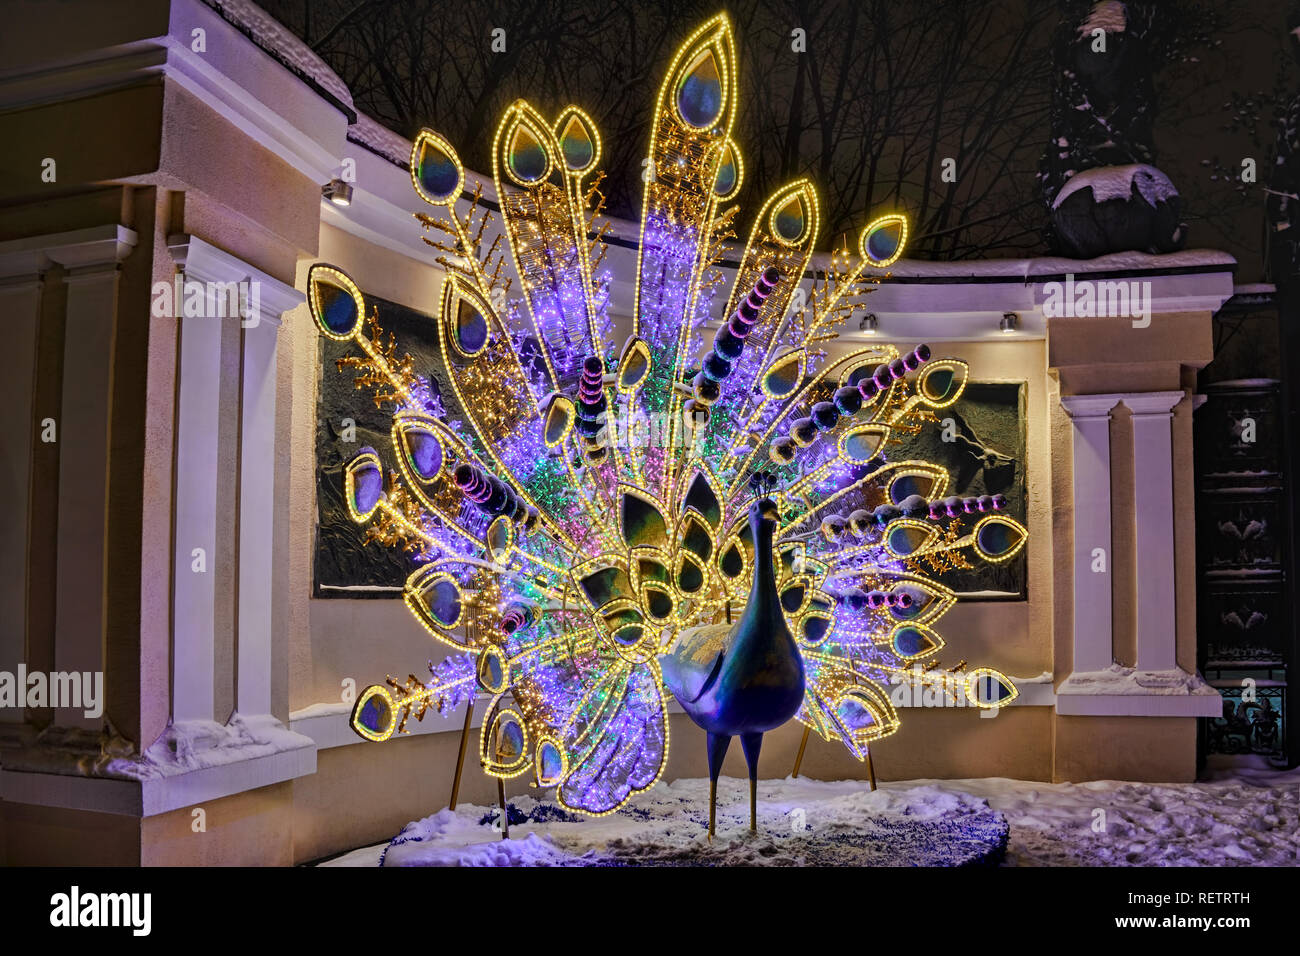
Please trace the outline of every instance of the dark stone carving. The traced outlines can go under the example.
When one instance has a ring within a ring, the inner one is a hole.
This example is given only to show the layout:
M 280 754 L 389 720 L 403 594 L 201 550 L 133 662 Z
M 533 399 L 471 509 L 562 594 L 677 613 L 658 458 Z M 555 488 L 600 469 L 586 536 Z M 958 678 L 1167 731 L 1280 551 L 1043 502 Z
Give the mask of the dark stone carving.
M 1256 494 L 1226 496 L 1207 501 L 1199 518 L 1205 522 L 1208 553 L 1204 568 L 1208 574 L 1277 573 L 1281 568 L 1281 551 L 1277 531 L 1281 524 L 1280 503 L 1272 496 Z
M 1257 480 L 1278 477 L 1281 466 L 1279 454 L 1282 436 L 1278 421 L 1279 407 L 1278 382 L 1259 379 L 1217 383 L 1203 389 L 1211 398 L 1197 418 L 1196 446 L 1199 466 L 1203 477 L 1212 480 L 1207 487 L 1226 484 L 1238 485 Z
M 951 482 L 948 494 L 966 497 L 1002 493 L 1008 502 L 1004 513 L 1022 523 L 1026 523 L 1026 476 L 1025 385 L 1021 383 L 968 382 L 961 397 L 954 406 L 936 413 L 940 424 L 927 426 L 914 436 L 903 436 L 901 442 L 887 446 L 890 460 L 923 459 L 948 469 Z M 999 564 L 988 564 L 975 558 L 970 569 L 959 569 L 929 576 L 955 591 L 978 598 L 1023 599 L 1026 595 L 1026 553 Z M 944 419 L 951 419 L 955 432 L 953 442 L 943 441 Z
M 1281 590 L 1275 586 L 1252 587 L 1248 584 L 1204 591 L 1198 603 L 1199 635 L 1206 667 L 1239 667 L 1282 663 L 1285 633 Z
M 342 467 L 365 445 L 375 448 L 387 472 L 397 469 L 391 444 L 392 406 L 376 409 L 369 390 L 356 390 L 352 370 L 337 371 L 335 360 L 356 351 L 355 347 L 319 336 L 318 345 L 320 375 L 317 402 L 316 455 L 317 529 L 315 553 L 315 597 L 394 597 L 417 564 L 400 549 L 365 543 L 365 528 L 352 522 L 343 499 Z M 434 317 L 367 295 L 367 306 L 376 307 L 386 341 L 389 331 L 395 335 L 400 352 L 408 352 L 414 357 L 417 373 L 428 377 L 451 417 L 461 417 L 453 392 L 443 372 Z M 355 441 L 344 441 L 345 419 L 355 422 Z

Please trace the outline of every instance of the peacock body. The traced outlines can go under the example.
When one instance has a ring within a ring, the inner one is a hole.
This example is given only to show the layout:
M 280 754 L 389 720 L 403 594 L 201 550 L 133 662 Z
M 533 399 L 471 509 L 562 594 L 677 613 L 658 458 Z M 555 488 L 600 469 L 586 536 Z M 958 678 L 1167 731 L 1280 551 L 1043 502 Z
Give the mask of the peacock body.
M 347 507 L 377 541 L 411 550 L 421 562 L 404 586 L 405 603 L 430 634 L 460 652 L 430 666 L 431 676 L 370 686 L 357 699 L 351 726 L 367 740 L 386 740 L 432 708 L 443 711 L 482 691 L 491 696 L 479 742 L 485 772 L 503 779 L 528 774 L 569 810 L 610 812 L 659 779 L 668 752 L 667 700 L 673 693 L 700 724 L 731 705 L 708 694 L 731 685 L 726 659 L 708 689 L 710 650 L 748 613 L 779 624 L 797 652 L 798 682 L 778 707 L 857 756 L 900 725 L 888 685 L 907 679 L 985 708 L 1003 706 L 1017 693 L 1009 680 L 990 668 L 947 671 L 928 667 L 945 644 L 934 627 L 956 595 L 925 575 L 966 559 L 1007 560 L 1023 547 L 1026 529 L 1002 513 L 1001 497 L 950 497 L 947 471 L 929 462 L 890 458 L 893 443 L 960 399 L 968 371 L 962 362 L 874 343 L 832 359 L 822 347 L 905 248 L 907 220 L 891 213 L 865 226 L 856 253 L 839 249 L 807 295 L 804 283 L 818 230 L 818 198 L 811 183 L 801 178 L 765 201 L 742 246 L 720 325 L 713 320 L 743 175 L 739 149 L 731 136 L 736 109 L 737 62 L 728 20 L 719 15 L 699 28 L 678 51 L 659 93 L 651 131 L 630 335 L 617 345 L 600 226 L 599 135 L 588 115 L 571 106 L 550 122 L 522 100 L 508 108 L 494 139 L 492 166 L 507 250 L 481 244 L 492 218 L 449 143 L 427 129 L 413 143 L 411 181 L 430 211 L 418 215 L 445 269 L 435 321 L 446 375 L 467 420 L 450 421 L 424 378 L 383 339 L 358 287 L 338 268 L 318 263 L 309 272 L 309 305 L 320 332 L 359 350 L 342 362 L 393 411 L 391 441 L 399 470 L 387 473 L 374 449 L 362 449 L 343 469 Z M 757 568 L 770 571 L 772 586 L 762 609 L 749 600 Z M 756 481 L 764 501 L 764 534 L 751 532 Z M 522 298 L 510 301 L 509 255 Z

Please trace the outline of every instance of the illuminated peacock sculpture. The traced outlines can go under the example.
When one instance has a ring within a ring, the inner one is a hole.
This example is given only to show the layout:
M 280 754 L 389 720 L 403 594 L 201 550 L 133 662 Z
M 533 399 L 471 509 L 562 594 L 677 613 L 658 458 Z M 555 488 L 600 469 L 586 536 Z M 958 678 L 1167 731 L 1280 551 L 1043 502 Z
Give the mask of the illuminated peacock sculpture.
M 407 722 L 489 693 L 478 752 L 486 773 L 502 779 L 529 774 L 566 808 L 590 814 L 611 812 L 658 780 L 667 759 L 669 695 L 706 731 L 713 782 L 731 736 L 740 734 L 754 781 L 761 734 L 793 718 L 859 757 L 900 724 L 888 687 L 904 680 L 981 707 L 1000 707 L 1017 696 L 1013 683 L 991 668 L 939 668 L 937 623 L 956 595 L 927 576 L 978 559 L 1003 562 L 1022 549 L 1027 531 L 1004 513 L 1002 496 L 950 497 L 947 471 L 923 460 L 895 460 L 890 452 L 963 394 L 965 364 L 874 343 L 831 360 L 822 348 L 904 249 L 908 222 L 891 213 L 865 227 L 855 255 L 841 247 L 825 270 L 805 282 L 818 230 L 818 195 L 806 179 L 786 185 L 765 201 L 742 249 L 725 309 L 714 308 L 743 173 L 732 131 L 737 101 L 737 63 L 728 20 L 718 15 L 681 46 L 661 88 L 651 129 L 630 335 L 616 348 L 602 236 L 598 132 L 584 111 L 569 106 L 551 123 L 523 100 L 509 107 L 494 137 L 492 167 L 504 229 L 484 254 L 481 244 L 492 218 L 448 142 L 426 129 L 413 143 L 411 181 L 431 212 L 418 214 L 445 269 L 436 324 L 446 377 L 467 421 L 450 421 L 435 390 L 382 334 L 356 285 L 338 269 L 319 263 L 309 271 L 309 307 L 322 334 L 360 349 L 340 362 L 393 411 L 391 438 L 399 472 L 386 472 L 373 448 L 362 449 L 343 469 L 347 508 L 374 541 L 410 550 L 420 563 L 403 588 L 406 604 L 430 634 L 461 652 L 430 666 L 431 676 L 370 686 L 356 700 L 351 726 L 374 742 L 405 732 Z M 502 234 L 520 282 L 522 301 L 509 299 Z

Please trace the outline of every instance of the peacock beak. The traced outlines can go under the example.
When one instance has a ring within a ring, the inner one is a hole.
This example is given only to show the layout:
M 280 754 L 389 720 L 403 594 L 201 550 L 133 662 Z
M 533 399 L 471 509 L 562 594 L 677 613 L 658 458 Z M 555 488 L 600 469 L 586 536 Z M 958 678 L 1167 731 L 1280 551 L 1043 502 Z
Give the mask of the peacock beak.
M 766 520 L 774 522 L 779 521 L 779 512 L 776 502 L 770 498 L 763 498 L 757 504 L 760 515 Z

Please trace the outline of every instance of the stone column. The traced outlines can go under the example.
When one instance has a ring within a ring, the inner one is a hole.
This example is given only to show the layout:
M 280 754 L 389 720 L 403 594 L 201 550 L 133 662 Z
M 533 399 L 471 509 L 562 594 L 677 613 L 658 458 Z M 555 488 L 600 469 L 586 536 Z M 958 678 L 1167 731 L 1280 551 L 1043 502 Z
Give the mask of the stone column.
M 1136 529 L 1137 671 L 1171 671 L 1177 669 L 1172 447 L 1171 424 L 1172 410 L 1185 396 L 1180 390 L 1124 395 L 1123 402 L 1132 412 Z
M 174 509 L 172 716 L 174 720 L 214 720 L 214 670 L 216 583 L 214 563 L 217 539 L 218 423 L 220 404 L 222 323 L 232 320 L 206 315 L 179 318 Z M 172 248 L 173 255 L 182 267 L 183 290 L 175 309 L 183 314 L 185 284 L 236 281 L 240 278 L 200 255 L 190 255 L 188 247 Z
M 273 535 L 275 523 L 276 381 L 277 338 L 281 314 L 303 302 L 304 294 L 195 236 L 176 236 L 168 240 L 174 257 L 184 264 L 187 279 L 212 283 L 241 283 L 246 316 L 182 319 L 176 471 L 176 571 L 174 644 L 175 682 L 173 716 L 175 720 L 215 719 L 213 686 L 215 654 L 215 575 L 192 572 L 193 548 L 204 548 L 209 561 L 220 529 L 237 528 L 238 586 L 235 645 L 235 707 L 243 715 L 270 714 L 273 625 Z M 216 476 L 218 453 L 217 409 L 219 401 L 221 324 L 236 321 L 242 326 L 237 514 L 218 515 Z
M 1112 410 L 1120 400 L 1120 395 L 1096 395 L 1062 396 L 1061 403 L 1073 424 L 1073 501 L 1074 529 L 1073 566 L 1073 671 L 1102 671 L 1112 664 L 1112 564 L 1109 424 Z
M 243 714 L 270 714 L 272 709 L 272 670 L 275 498 L 277 343 L 282 314 L 304 301 L 302 294 L 281 283 L 265 278 L 258 280 L 257 312 L 248 319 L 243 334 L 243 361 L 241 411 L 238 551 L 239 559 L 238 625 L 236 652 L 236 709 Z
M 6 373 L 0 377 L 0 403 L 10 424 L 0 437 L 0 497 L 9 519 L 0 535 L 0 566 L 6 569 L 0 576 L 0 607 L 4 607 L 6 620 L 0 631 L 0 671 L 16 672 L 16 664 L 27 661 L 26 644 L 29 560 L 28 543 L 30 528 L 30 489 L 33 442 L 39 427 L 33 406 L 42 284 L 40 274 L 27 266 L 16 274 L 14 264 L 0 263 L 0 287 L 0 313 L 6 320 L 9 357 Z M 20 722 L 23 714 L 22 708 L 0 708 L 0 721 Z
M 54 663 L 56 672 L 102 672 L 104 664 L 105 617 L 108 568 L 105 560 L 113 347 L 118 305 L 119 263 L 137 242 L 136 233 L 122 226 L 107 226 L 102 237 L 48 247 L 45 254 L 65 268 L 64 281 L 67 288 L 61 407 L 57 428 L 59 471 Z M 86 718 L 81 707 L 56 710 L 55 720 L 59 725 L 99 730 L 103 720 Z

